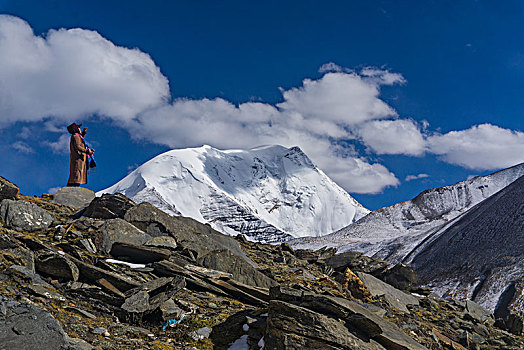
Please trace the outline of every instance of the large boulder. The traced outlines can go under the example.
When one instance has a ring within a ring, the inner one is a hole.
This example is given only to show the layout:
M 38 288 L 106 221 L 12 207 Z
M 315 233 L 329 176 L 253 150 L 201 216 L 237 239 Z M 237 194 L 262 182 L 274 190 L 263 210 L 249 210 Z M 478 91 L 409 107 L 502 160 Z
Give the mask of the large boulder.
M 0 201 L 4 199 L 16 199 L 19 192 L 19 188 L 8 180 L 0 176 Z
M 113 245 L 115 242 L 130 243 L 138 245 L 142 245 L 151 239 L 151 236 L 124 220 L 119 218 L 114 218 L 106 221 L 99 229 L 95 236 L 95 244 L 97 248 L 107 254 L 109 254 Z
M 233 279 L 245 284 L 255 286 L 266 288 L 277 285 L 277 283 L 256 269 L 251 265 L 246 263 L 242 258 L 234 254 L 230 251 L 226 249 L 222 249 L 213 251 L 198 259 L 199 264 L 208 268 L 221 271 L 225 271 L 231 274 Z
M 10 299 L 2 298 L 0 302 L 0 347 L 3 349 L 10 349 L 29 350 L 46 348 L 49 349 L 69 349 L 65 334 L 58 322 L 49 312 L 42 308 L 30 304 L 20 303 Z
M 417 275 L 413 268 L 402 263 L 398 263 L 393 267 L 385 272 L 380 277 L 382 280 L 398 289 L 405 290 L 410 290 L 417 282 Z
M 148 234 L 155 237 L 168 235 L 175 238 L 179 249 L 187 251 L 201 264 L 206 267 L 231 273 L 233 277 L 241 282 L 259 287 L 268 287 L 276 283 L 257 270 L 258 266 L 253 261 L 249 259 L 237 240 L 216 231 L 209 226 L 190 218 L 170 216 L 149 203 L 143 202 L 128 210 L 125 216 L 126 220 Z
M 337 297 L 322 295 L 284 287 L 271 287 L 270 292 L 270 298 L 268 324 L 266 334 L 266 339 L 277 349 L 286 348 L 281 346 L 282 341 L 288 341 L 289 348 L 297 348 L 302 345 L 306 348 L 311 348 L 309 344 L 320 345 L 313 348 L 332 349 L 359 349 L 359 347 L 345 347 L 340 343 L 332 342 L 333 334 L 321 336 L 321 343 L 305 343 L 313 334 L 300 331 L 301 327 L 307 327 L 306 332 L 314 331 L 315 326 L 320 325 L 314 321 L 321 323 L 321 329 L 332 330 L 339 332 L 344 339 L 348 339 L 347 332 L 361 335 L 360 339 L 366 339 L 363 349 L 383 349 L 378 344 L 388 349 L 404 349 L 421 350 L 426 348 L 407 335 L 399 327 L 380 316 L 357 302 Z M 290 303 L 303 309 L 297 309 L 288 316 L 280 310 L 289 309 Z M 338 321 L 343 320 L 345 330 L 333 324 L 333 320 Z M 287 333 L 297 334 L 302 337 L 296 339 Z M 278 300 L 289 304 L 285 305 L 274 303 Z M 318 319 L 317 313 L 327 317 Z M 278 331 L 278 327 L 283 328 L 284 332 Z M 311 325 L 309 320 L 314 320 Z M 294 324 L 290 322 L 294 319 Z
M 357 272 L 356 274 L 366 287 L 369 291 L 373 297 L 383 296 L 386 301 L 393 307 L 405 312 L 409 312 L 407 305 L 419 305 L 419 300 L 414 296 L 410 294 L 395 288 L 388 284 L 371 275 L 361 272 Z
M 56 192 L 53 196 L 52 202 L 57 203 L 77 209 L 81 209 L 87 207 L 95 197 L 95 193 L 91 190 L 85 188 L 79 187 L 63 187 Z
M 160 210 L 149 203 L 145 202 L 137 205 L 129 210 L 125 215 L 124 219 L 150 235 L 154 237 L 161 236 L 171 236 L 176 238 L 178 244 L 182 247 L 190 250 L 195 253 L 197 257 L 203 256 L 214 250 L 223 249 L 229 249 L 232 253 L 240 256 L 254 265 L 254 263 L 248 258 L 238 242 L 233 238 L 220 233 L 211 228 L 211 226 L 201 223 L 193 219 L 185 217 L 174 217 Z
M 364 350 L 373 349 L 385 349 L 379 344 L 373 340 L 365 342 L 354 335 L 346 328 L 345 323 L 338 319 L 329 317 L 317 312 L 305 308 L 281 301 L 272 300 L 269 305 L 268 319 L 266 329 L 266 333 L 264 337 L 265 345 L 268 349 L 282 350 L 293 349 L 330 349 L 360 349 Z
M 104 219 L 123 218 L 125 214 L 129 209 L 135 205 L 135 203 L 124 195 L 120 193 L 114 194 L 104 194 L 100 197 L 93 199 L 89 205 L 82 214 L 82 215 L 87 217 Z
M 390 264 L 382 260 L 375 259 L 364 255 L 359 252 L 349 251 L 343 253 L 337 254 L 327 259 L 326 260 L 326 264 L 338 272 L 344 272 L 348 268 L 354 272 L 362 272 L 377 276 L 386 271 Z
M 4 199 L 0 204 L 0 218 L 5 224 L 8 227 L 18 231 L 35 231 L 41 229 L 45 229 L 49 227 L 53 221 L 53 217 L 45 210 L 33 203 L 27 201 Z

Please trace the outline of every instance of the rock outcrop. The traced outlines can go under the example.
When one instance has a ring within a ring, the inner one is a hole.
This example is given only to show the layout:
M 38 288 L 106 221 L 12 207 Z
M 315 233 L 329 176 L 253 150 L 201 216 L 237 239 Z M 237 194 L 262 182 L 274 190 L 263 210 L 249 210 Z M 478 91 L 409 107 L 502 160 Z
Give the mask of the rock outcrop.
M 4 199 L 0 204 L 0 219 L 4 222 L 7 227 L 20 231 L 27 231 L 31 232 L 42 229 L 45 229 L 49 227 L 53 221 L 53 217 L 46 211 L 35 204 L 28 201 Z
M 59 189 L 56 193 L 52 195 L 52 201 L 63 205 L 71 207 L 75 209 L 82 209 L 88 206 L 95 198 L 95 193 L 91 190 L 85 188 L 79 187 L 64 187 Z
M 19 191 L 19 190 L 18 186 L 17 186 L 8 180 L 0 176 L 0 201 L 4 199 L 16 199 L 18 195 Z
M 70 349 L 70 345 L 66 339 L 66 335 L 58 322 L 49 312 L 42 308 L 26 303 L 21 303 L 6 297 L 0 297 L 0 347 L 3 349 L 9 349 L 30 350 L 39 349 L 43 346 L 49 349 Z

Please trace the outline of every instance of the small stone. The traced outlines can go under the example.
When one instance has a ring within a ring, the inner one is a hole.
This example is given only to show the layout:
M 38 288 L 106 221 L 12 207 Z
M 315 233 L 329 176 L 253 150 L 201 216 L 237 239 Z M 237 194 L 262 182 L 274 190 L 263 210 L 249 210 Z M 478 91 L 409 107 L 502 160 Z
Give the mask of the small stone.
M 108 330 L 106 328 L 102 327 L 97 327 L 92 330 L 93 335 L 94 334 L 101 335 L 106 335 L 104 334 L 108 333 Z
M 204 338 L 208 338 L 210 336 L 211 332 L 211 328 L 207 327 L 202 327 L 197 330 L 196 333 Z

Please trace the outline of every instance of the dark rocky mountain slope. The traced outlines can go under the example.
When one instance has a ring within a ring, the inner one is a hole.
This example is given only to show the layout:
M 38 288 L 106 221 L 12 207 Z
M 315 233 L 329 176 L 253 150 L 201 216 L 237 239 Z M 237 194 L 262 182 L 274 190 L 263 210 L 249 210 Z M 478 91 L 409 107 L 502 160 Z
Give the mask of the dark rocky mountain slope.
M 412 263 L 423 283 L 429 283 L 442 292 L 457 297 L 472 299 L 493 310 L 501 300 L 502 295 L 507 299 L 509 294 L 504 292 L 509 288 L 514 289 L 509 302 L 517 311 L 523 311 L 524 297 L 522 290 L 524 275 L 524 175 L 508 186 L 471 209 L 452 225 L 434 236 L 414 258 Z

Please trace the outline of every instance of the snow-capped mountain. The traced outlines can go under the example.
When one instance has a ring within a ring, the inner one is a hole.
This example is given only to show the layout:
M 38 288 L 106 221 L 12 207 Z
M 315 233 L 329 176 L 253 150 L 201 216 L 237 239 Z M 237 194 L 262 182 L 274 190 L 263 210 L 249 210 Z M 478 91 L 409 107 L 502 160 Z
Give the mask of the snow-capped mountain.
M 418 274 L 420 282 L 428 284 L 440 294 L 454 297 L 474 300 L 488 308 L 503 313 L 508 309 L 524 310 L 524 175 L 508 186 L 469 210 L 450 226 L 436 235 L 415 254 L 412 263 Z
M 309 158 L 297 147 L 265 146 L 247 150 L 219 150 L 209 146 L 197 148 L 172 150 L 157 156 L 139 167 L 116 184 L 98 193 L 122 193 L 138 202 L 146 201 L 171 214 L 191 217 L 199 221 L 208 223 L 220 231 L 231 234 L 244 233 L 249 239 L 266 242 L 272 242 L 286 240 L 292 237 L 321 236 L 342 228 L 366 215 L 369 211 L 361 205 L 313 164 Z
M 486 176 L 478 177 L 452 185 L 426 190 L 411 200 L 376 210 L 354 223 L 332 234 L 319 238 L 310 237 L 295 239 L 290 242 L 295 248 L 320 248 L 324 246 L 337 247 L 340 252 L 350 250 L 360 251 L 370 256 L 380 257 L 394 263 L 401 261 L 409 263 L 418 251 L 424 247 L 436 235 L 450 225 L 469 209 L 507 186 L 524 174 L 524 163 Z

